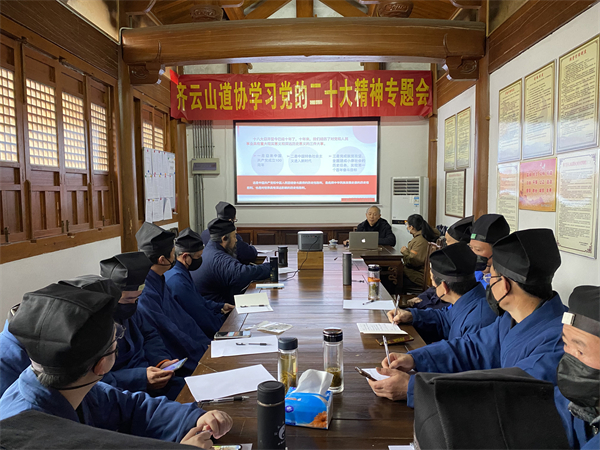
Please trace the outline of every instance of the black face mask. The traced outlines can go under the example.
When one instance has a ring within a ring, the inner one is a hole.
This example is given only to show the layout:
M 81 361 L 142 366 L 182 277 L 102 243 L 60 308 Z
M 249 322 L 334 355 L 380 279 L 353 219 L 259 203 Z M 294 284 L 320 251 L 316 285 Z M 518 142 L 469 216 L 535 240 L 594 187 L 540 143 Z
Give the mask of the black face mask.
M 477 254 L 476 259 L 475 271 L 485 271 L 488 266 L 487 265 L 489 258 L 482 256 L 478 255 Z
M 116 309 L 113 314 L 114 319 L 120 322 L 129 318 L 136 312 L 137 308 L 137 299 L 134 303 L 130 303 L 124 304 L 118 303 Z
M 507 296 L 510 291 L 505 294 L 500 300 L 496 300 L 496 299 L 492 291 L 491 287 L 500 281 L 500 279 L 493 284 L 489 284 L 486 288 L 486 299 L 490 307 L 494 313 L 498 316 L 502 316 L 505 312 L 500 306 L 500 302 Z
M 202 258 L 201 257 L 196 259 L 192 258 L 192 262 L 190 264 L 188 268 L 189 271 L 194 271 L 201 267 L 202 262 Z
M 600 370 L 594 369 L 588 366 L 570 354 L 565 353 L 559 363 L 557 370 L 557 385 L 562 394 L 569 400 L 581 407 L 597 407 L 600 400 Z

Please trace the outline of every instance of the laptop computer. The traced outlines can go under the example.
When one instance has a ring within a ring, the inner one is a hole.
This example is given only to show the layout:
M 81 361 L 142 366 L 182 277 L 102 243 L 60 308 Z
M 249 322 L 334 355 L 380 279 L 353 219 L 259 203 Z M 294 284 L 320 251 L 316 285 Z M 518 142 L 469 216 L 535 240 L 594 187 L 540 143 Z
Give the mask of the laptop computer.
M 352 250 L 362 249 L 369 250 L 374 250 L 378 249 L 379 232 L 349 232 L 349 249 Z

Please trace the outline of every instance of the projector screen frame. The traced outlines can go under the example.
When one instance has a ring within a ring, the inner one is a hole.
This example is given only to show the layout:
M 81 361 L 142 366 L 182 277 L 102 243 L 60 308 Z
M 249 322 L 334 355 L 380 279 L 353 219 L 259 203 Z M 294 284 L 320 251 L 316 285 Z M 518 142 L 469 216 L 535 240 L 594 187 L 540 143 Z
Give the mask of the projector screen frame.
M 321 206 L 350 207 L 370 205 L 375 205 L 379 204 L 380 194 L 380 172 L 381 142 L 381 118 L 376 116 L 374 117 L 346 117 L 307 119 L 289 119 L 269 120 L 265 119 L 255 120 L 233 120 L 233 126 L 234 180 L 234 205 L 243 207 L 248 206 L 273 207 L 285 206 L 298 207 L 319 207 Z M 321 123 L 326 122 L 356 122 L 359 121 L 373 121 L 377 123 L 377 156 L 376 171 L 377 175 L 376 196 L 375 201 L 371 202 L 314 202 L 316 203 L 302 202 L 295 203 L 281 202 L 275 203 L 271 202 L 265 203 L 249 202 L 238 202 L 237 179 L 238 174 L 237 161 L 237 124 L 258 123 L 306 123 L 317 122 Z

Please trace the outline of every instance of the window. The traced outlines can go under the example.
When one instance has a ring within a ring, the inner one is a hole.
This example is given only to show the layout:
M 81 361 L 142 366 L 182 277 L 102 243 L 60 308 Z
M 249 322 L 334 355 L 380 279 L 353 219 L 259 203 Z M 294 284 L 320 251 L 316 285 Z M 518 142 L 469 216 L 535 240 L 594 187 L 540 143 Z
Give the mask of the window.
M 86 159 L 85 135 L 84 108 L 84 104 L 83 100 L 73 95 L 63 92 L 62 96 L 64 139 L 65 165 L 67 168 L 78 169 L 87 169 Z
M 17 130 L 16 126 L 15 103 L 14 80 L 14 75 L 12 71 L 0 67 L 0 82 L 1 86 L 0 99 L 2 106 L 0 109 L 0 161 L 12 161 L 17 162 L 18 158 L 16 134 Z
M 94 171 L 108 171 L 108 144 L 107 135 L 108 131 L 106 113 L 106 107 L 92 103 L 91 108 L 91 118 L 93 159 Z
M 161 111 L 146 104 L 141 104 L 141 113 L 142 133 L 141 138 L 143 147 L 161 150 L 168 151 L 165 147 L 165 129 L 167 118 L 167 113 Z
M 26 95 L 29 149 L 30 163 L 36 165 L 40 165 L 54 167 L 58 166 L 57 130 L 56 123 L 55 92 L 54 88 L 32 80 L 26 79 Z

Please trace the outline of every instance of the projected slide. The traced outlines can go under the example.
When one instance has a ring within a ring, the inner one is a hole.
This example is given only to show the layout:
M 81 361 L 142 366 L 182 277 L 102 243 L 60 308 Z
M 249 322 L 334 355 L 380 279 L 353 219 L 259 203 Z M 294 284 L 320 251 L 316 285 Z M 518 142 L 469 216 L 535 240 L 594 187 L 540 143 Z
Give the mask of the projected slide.
M 251 204 L 300 203 L 377 203 L 378 121 L 347 121 L 337 122 L 236 123 L 236 164 L 237 202 Z

